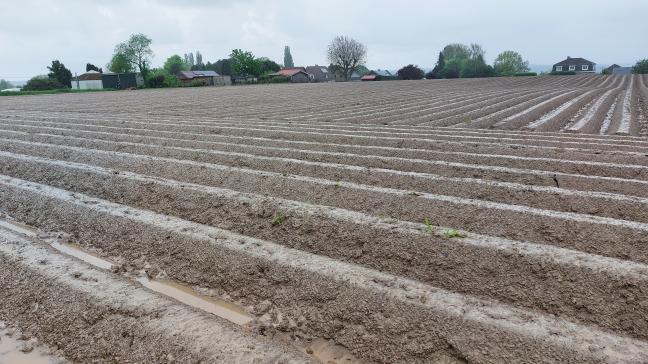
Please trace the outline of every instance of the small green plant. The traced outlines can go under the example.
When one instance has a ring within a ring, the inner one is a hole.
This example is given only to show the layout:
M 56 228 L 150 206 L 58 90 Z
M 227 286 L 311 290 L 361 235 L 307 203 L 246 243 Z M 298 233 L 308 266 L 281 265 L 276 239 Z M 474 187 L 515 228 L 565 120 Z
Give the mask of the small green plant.
M 285 221 L 286 217 L 283 213 L 279 212 L 277 213 L 275 213 L 271 222 L 272 226 L 276 226 L 280 225 Z
M 463 238 L 464 236 L 461 232 L 455 229 L 449 229 L 444 232 L 444 235 L 448 238 Z
M 434 229 L 434 228 L 431 222 L 428 218 L 425 218 L 423 223 L 424 223 L 426 231 L 429 233 L 433 233 Z
M 464 123 L 470 123 L 472 122 L 472 118 L 470 116 L 466 116 L 463 120 Z
M 195 161 L 199 160 L 201 156 L 199 152 L 196 151 L 192 153 L 191 158 L 194 162 Z
M 419 193 L 415 191 L 412 191 L 408 193 L 408 195 L 416 197 L 420 196 L 420 193 Z

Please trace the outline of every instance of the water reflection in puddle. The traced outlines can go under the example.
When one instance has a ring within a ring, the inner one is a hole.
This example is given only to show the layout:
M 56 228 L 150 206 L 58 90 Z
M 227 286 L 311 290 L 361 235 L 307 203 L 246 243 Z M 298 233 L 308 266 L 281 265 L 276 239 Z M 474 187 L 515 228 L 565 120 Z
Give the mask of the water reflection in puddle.
M 10 330 L 4 328 L 4 323 L 0 322 L 0 364 L 62 364 L 67 362 L 64 359 L 47 353 L 46 349 L 37 345 L 33 340 L 17 340 L 18 334 L 11 334 Z
M 145 277 L 141 277 L 136 279 L 145 287 L 173 298 L 187 305 L 200 309 L 218 316 L 239 325 L 245 325 L 254 319 L 241 308 L 226 301 L 213 299 L 199 294 L 189 287 L 171 281 L 155 280 L 151 280 Z

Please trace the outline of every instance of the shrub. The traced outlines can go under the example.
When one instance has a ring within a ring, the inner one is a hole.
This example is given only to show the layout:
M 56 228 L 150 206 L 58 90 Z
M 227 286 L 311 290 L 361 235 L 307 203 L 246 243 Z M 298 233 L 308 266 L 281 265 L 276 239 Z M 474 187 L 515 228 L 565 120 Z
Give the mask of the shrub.
M 180 86 L 180 82 L 176 76 L 169 74 L 166 70 L 162 69 L 155 69 L 148 72 L 146 79 L 146 83 L 148 87 L 153 88 L 159 88 L 176 87 Z
M 639 61 L 633 66 L 632 72 L 636 74 L 648 74 L 648 59 L 644 59 Z
M 47 76 L 36 76 L 29 80 L 26 84 L 21 90 L 28 91 L 39 91 L 48 90 L 63 89 L 67 87 L 62 84 L 57 80 L 50 78 Z
M 191 87 L 201 87 L 208 86 L 208 82 L 206 80 L 202 79 L 195 79 L 191 81 L 189 85 Z
M 410 64 L 406 66 L 397 71 L 399 77 L 404 80 L 419 80 L 423 78 L 424 76 L 424 71 L 419 68 L 419 67 L 412 64 Z
M 553 71 L 548 74 L 552 75 L 576 75 L 576 72 L 574 71 Z
M 289 83 L 291 78 L 284 76 L 263 75 L 259 77 L 259 83 Z
M 537 73 L 535 72 L 520 72 L 522 73 L 517 73 L 513 75 L 516 77 L 520 77 L 533 76 L 537 76 Z

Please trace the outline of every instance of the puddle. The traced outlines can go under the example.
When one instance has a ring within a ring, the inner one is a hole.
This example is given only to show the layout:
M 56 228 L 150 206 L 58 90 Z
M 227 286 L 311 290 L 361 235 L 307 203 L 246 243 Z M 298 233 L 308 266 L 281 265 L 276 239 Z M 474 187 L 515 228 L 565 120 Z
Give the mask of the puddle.
M 254 319 L 241 308 L 231 303 L 221 300 L 215 299 L 198 294 L 191 288 L 171 281 L 157 280 L 151 280 L 145 277 L 141 277 L 136 280 L 147 288 L 175 299 L 185 304 L 208 312 L 239 325 L 245 325 Z
M 4 323 L 0 322 L 0 363 L 5 364 L 60 364 L 67 363 L 67 361 L 57 356 L 49 354 L 46 348 L 40 346 L 33 340 L 18 340 L 19 334 L 9 335 L 10 331 L 4 327 Z
M 5 219 L 0 219 L 0 227 L 10 230 L 17 233 L 25 235 L 30 237 L 34 237 L 38 235 L 37 231 L 30 227 L 26 225 L 17 222 L 4 220 Z
M 304 352 L 308 354 L 315 359 L 323 363 L 330 364 L 361 364 L 363 362 L 356 358 L 345 348 L 339 345 L 336 345 L 324 339 L 317 339 L 304 347 Z
M 54 242 L 49 244 L 54 248 L 60 252 L 74 257 L 99 268 L 110 270 L 113 264 L 110 262 L 96 255 L 91 253 L 84 250 L 79 246 L 75 244 Z
M 145 287 L 154 291 L 175 299 L 180 302 L 213 314 L 239 325 L 245 325 L 254 319 L 243 310 L 243 309 L 231 303 L 221 300 L 211 298 L 198 293 L 190 287 L 170 281 L 162 280 L 153 280 L 143 276 L 134 279 Z M 80 245 L 54 242 L 50 245 L 60 252 L 74 257 L 94 266 L 104 269 L 110 270 L 113 264 L 110 262 L 84 249 Z

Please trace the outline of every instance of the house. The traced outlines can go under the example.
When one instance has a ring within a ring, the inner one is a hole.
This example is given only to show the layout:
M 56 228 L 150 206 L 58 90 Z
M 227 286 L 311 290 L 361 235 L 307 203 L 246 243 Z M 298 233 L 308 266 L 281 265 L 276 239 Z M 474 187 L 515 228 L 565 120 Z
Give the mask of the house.
M 231 78 L 228 76 L 221 76 L 214 71 L 207 70 L 203 71 L 196 70 L 194 71 L 180 71 L 177 76 L 183 86 L 198 85 L 203 84 L 207 86 L 222 86 L 231 84 Z
M 128 89 L 133 88 L 142 87 L 144 83 L 143 77 L 138 73 L 102 73 L 101 76 L 101 81 L 104 89 Z
M 307 83 L 311 81 L 311 77 L 309 73 L 307 73 L 305 68 L 301 67 L 295 67 L 291 68 L 285 68 L 275 73 L 270 74 L 269 76 L 274 76 L 285 77 L 289 79 L 291 83 Z
M 347 81 L 343 73 L 343 72 L 339 71 L 339 70 L 334 73 L 334 80 L 337 82 L 342 82 Z M 358 73 L 354 71 L 351 75 L 348 81 L 360 81 L 361 77 Z
M 316 66 L 309 66 L 304 69 L 311 77 L 311 81 L 316 82 L 335 82 L 335 76 L 327 67 L 315 65 Z
M 596 64 L 590 61 L 583 58 L 572 58 L 568 56 L 566 59 L 558 63 L 553 66 L 552 72 L 565 72 L 588 73 L 595 73 Z
M 362 81 L 375 81 L 394 80 L 398 79 L 398 76 L 393 75 L 390 71 L 377 69 L 378 70 L 373 70 L 361 78 Z
M 76 77 L 73 77 L 71 83 L 71 89 L 81 90 L 98 89 L 103 89 L 102 74 L 96 71 L 89 71 L 85 73 Z

